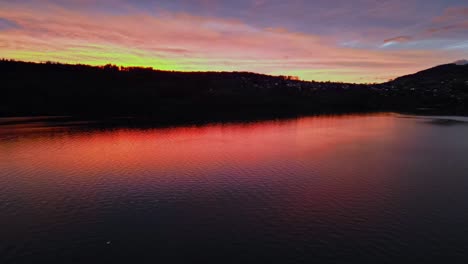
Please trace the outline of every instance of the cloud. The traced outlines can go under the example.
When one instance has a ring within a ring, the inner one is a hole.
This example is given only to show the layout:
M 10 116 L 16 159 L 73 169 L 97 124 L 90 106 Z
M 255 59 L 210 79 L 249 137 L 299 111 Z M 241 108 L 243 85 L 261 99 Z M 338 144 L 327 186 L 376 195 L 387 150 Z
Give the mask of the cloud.
M 18 24 L 13 21 L 6 19 L 0 17 L 0 31 L 4 30 L 15 29 L 21 27 Z
M 447 59 L 454 60 L 459 57 L 446 51 L 404 50 L 383 50 L 367 49 L 339 46 L 334 36 L 319 35 L 293 31 L 286 27 L 259 27 L 240 20 L 165 11 L 156 14 L 142 11 L 119 13 L 93 11 L 87 12 L 49 3 L 45 8 L 39 8 L 29 5 L 11 5 L 6 8 L 0 8 L 0 17 L 20 26 L 14 30 L 0 32 L 0 51 L 2 55 L 9 58 L 36 61 L 50 60 L 71 63 L 103 64 L 110 63 L 133 66 L 151 66 L 157 68 L 170 70 L 251 71 L 263 73 L 282 73 L 289 72 L 304 79 L 358 81 L 363 82 L 362 77 L 372 80 L 391 74 L 398 75 L 410 73 L 441 63 L 445 63 Z M 386 40 L 402 42 L 411 40 L 409 36 L 401 36 Z M 337 74 L 335 75 L 310 75 L 315 69 Z
M 386 39 L 381 47 L 386 47 L 398 43 L 403 43 L 412 41 L 412 43 L 422 45 L 429 42 L 434 43 L 450 42 L 466 40 L 466 33 L 468 30 L 468 7 L 449 7 L 442 11 L 440 15 L 436 16 L 427 22 L 421 22 L 417 30 L 413 30 L 412 35 L 403 35 Z M 439 45 L 438 49 L 448 49 L 443 45 Z M 438 45 L 428 45 L 434 48 Z M 418 45 L 414 45 L 413 47 L 418 47 Z
M 454 64 L 459 65 L 468 65 L 468 60 L 463 59 L 461 60 L 455 61 Z
M 253 7 L 259 7 L 263 6 L 267 4 L 268 0 L 253 0 Z
M 468 7 L 452 7 L 445 9 L 441 15 L 434 18 L 433 21 L 432 26 L 425 31 L 426 34 L 433 35 L 435 34 L 440 35 L 448 35 L 466 36 L 466 32 L 468 29 Z
M 435 17 L 433 20 L 434 23 L 443 23 L 453 21 L 453 20 L 464 19 L 466 20 L 466 17 L 468 17 L 468 7 L 452 7 L 445 9 L 442 15 Z
M 395 37 L 387 39 L 384 40 L 384 44 L 393 43 L 399 43 L 408 42 L 412 40 L 412 37 L 410 36 L 398 36 L 396 37 Z
M 434 27 L 430 28 L 425 32 L 432 34 L 440 33 L 457 32 L 461 32 L 466 33 L 466 30 L 468 30 L 468 18 L 467 21 L 462 22 L 453 24 L 445 25 L 446 26 Z

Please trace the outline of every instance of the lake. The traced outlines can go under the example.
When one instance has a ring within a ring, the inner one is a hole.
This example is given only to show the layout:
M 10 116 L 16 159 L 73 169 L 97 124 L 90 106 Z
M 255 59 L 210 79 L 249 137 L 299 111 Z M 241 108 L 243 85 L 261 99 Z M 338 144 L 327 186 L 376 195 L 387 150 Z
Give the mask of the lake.
M 468 117 L 409 116 L 390 113 L 374 114 L 320 116 L 257 122 L 214 124 L 169 128 L 105 127 L 85 122 L 59 122 L 43 118 L 0 118 L 0 254 L 0 263 L 270 263 L 364 263 L 416 263 L 468 261 Z

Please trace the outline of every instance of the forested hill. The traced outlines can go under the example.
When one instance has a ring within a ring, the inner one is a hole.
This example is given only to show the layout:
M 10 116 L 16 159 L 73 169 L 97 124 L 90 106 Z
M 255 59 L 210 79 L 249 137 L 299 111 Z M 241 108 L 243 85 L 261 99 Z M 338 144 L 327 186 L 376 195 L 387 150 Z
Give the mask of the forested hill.
M 0 62 L 1 82 L 0 116 L 25 115 L 149 115 L 157 118 L 178 119 L 207 118 L 221 118 L 228 116 L 273 115 L 316 112 L 321 111 L 360 111 L 374 109 L 377 95 L 366 85 L 331 83 L 305 82 L 282 76 L 272 76 L 243 72 L 178 72 L 158 71 L 146 68 L 122 68 L 114 66 L 94 67 L 82 65 L 69 65 L 49 63 L 39 64 L 4 60 Z
M 1 60 L 0 65 L 0 75 L 2 84 L 0 90 L 0 116 L 53 115 L 120 116 L 145 116 L 164 121 L 189 121 L 193 120 L 268 117 L 297 114 L 368 111 L 414 111 L 425 109 L 450 113 L 467 113 L 468 90 L 467 73 L 468 66 L 453 65 L 444 65 L 412 75 L 405 76 L 384 84 L 372 85 L 323 82 L 307 82 L 284 76 L 272 76 L 243 72 L 179 72 L 159 71 L 148 68 L 126 68 L 109 65 L 100 67 L 51 63 L 30 63 L 6 60 Z
M 398 85 L 411 86 L 440 86 L 440 84 L 446 84 L 445 87 L 457 87 L 464 86 L 468 79 L 468 64 L 466 65 L 447 64 L 438 66 L 413 74 L 397 78 L 391 82 Z
M 458 65 L 454 63 L 434 67 L 417 73 L 401 77 L 382 85 L 382 94 L 386 99 L 386 105 L 393 109 L 405 109 L 409 110 L 416 109 L 426 109 L 431 110 L 436 113 L 459 114 L 468 114 L 468 64 Z

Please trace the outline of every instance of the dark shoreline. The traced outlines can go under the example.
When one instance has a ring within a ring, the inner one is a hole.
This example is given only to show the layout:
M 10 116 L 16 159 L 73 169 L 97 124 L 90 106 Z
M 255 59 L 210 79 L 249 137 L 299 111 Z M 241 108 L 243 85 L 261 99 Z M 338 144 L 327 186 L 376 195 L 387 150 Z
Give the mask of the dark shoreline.
M 64 116 L 43 116 L 16 116 L 0 117 L 0 126 L 11 125 L 17 125 L 33 123 L 66 124 L 77 125 L 86 124 L 87 126 L 106 127 L 152 127 L 156 128 L 161 127 L 198 126 L 210 124 L 250 123 L 255 122 L 283 120 L 294 119 L 311 116 L 337 116 L 344 115 L 389 113 L 391 112 L 373 111 L 349 112 L 327 112 L 303 114 L 260 115 L 255 115 L 247 116 L 243 115 L 215 116 L 208 118 L 207 117 L 196 119 L 177 119 L 171 120 L 170 117 L 162 118 L 156 118 L 153 116 L 92 116 L 86 115 Z
M 223 117 L 199 119 L 170 121 L 168 118 L 162 120 L 146 116 L 101 116 L 97 117 L 87 116 L 18 116 L 0 117 L 0 127 L 11 126 L 18 126 L 37 123 L 42 126 L 45 124 L 52 127 L 57 126 L 61 126 L 92 129 L 107 128 L 139 128 L 143 129 L 148 128 L 166 128 L 175 127 L 202 126 L 214 124 L 235 124 L 263 122 L 284 121 L 307 117 L 321 117 L 357 115 L 371 115 L 382 114 L 421 117 L 431 117 L 435 116 L 442 117 L 468 117 L 468 115 L 462 115 L 454 113 L 429 112 L 387 111 L 344 111 L 342 112 L 327 112 L 303 114 L 296 114 L 269 116 L 265 115 L 261 116 L 240 117 L 242 116 L 223 118 Z
M 163 126 L 172 125 L 235 121 L 264 120 L 322 114 L 365 113 L 374 112 L 395 112 L 428 115 L 468 115 L 468 66 L 443 65 L 412 75 L 402 77 L 388 83 L 376 84 L 353 84 L 345 83 L 300 81 L 289 76 L 272 76 L 246 72 L 178 72 L 160 71 L 149 68 L 127 68 L 110 65 L 99 67 L 50 63 L 32 63 L 4 60 L 0 60 L 1 85 L 0 90 L 0 116 L 71 116 L 78 119 L 111 120 L 114 124 L 116 117 L 137 117 L 139 123 L 150 123 Z

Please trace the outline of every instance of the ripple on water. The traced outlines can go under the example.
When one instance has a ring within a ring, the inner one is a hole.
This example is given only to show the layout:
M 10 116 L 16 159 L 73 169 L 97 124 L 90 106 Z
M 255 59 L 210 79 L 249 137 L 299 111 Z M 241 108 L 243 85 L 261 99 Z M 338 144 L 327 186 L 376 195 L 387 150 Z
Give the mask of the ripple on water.
M 419 118 L 403 118 L 390 114 L 310 117 L 288 120 L 241 124 L 214 124 L 196 127 L 149 129 L 88 129 L 78 126 L 59 126 L 56 121 L 52 128 L 45 123 L 23 124 L 19 128 L 10 122 L 0 133 L 0 229 L 0 263 L 29 263 L 33 261 L 63 262 L 72 259 L 79 263 L 133 261 L 148 259 L 185 263 L 199 260 L 238 263 L 257 263 L 271 261 L 306 263 L 313 261 L 332 263 L 343 261 L 374 261 L 392 263 L 405 260 L 416 262 L 454 258 L 465 259 L 468 251 L 468 195 L 465 190 L 468 185 L 466 155 L 468 151 L 468 126 L 429 126 Z

